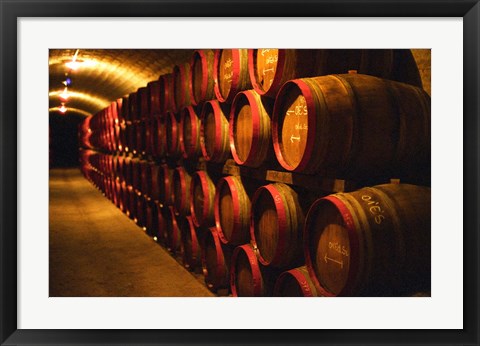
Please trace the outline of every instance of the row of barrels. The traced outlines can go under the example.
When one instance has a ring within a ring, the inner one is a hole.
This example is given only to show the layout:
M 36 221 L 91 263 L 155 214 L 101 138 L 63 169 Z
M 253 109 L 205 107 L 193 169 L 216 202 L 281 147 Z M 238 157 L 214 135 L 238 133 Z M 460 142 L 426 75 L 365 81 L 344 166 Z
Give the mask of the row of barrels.
M 430 98 L 422 89 L 406 84 L 370 76 L 352 73 L 300 79 L 287 81 L 280 89 L 275 100 L 260 95 L 254 89 L 238 92 L 230 105 L 211 100 L 198 107 L 189 106 L 176 113 L 169 112 L 164 115 L 121 125 L 110 122 L 112 126 L 99 132 L 106 144 L 100 147 L 110 152 L 123 151 L 135 154 L 152 156 L 160 159 L 165 157 L 195 159 L 201 156 L 212 162 L 223 162 L 232 157 L 237 164 L 256 168 L 267 165 L 271 168 L 341 179 L 378 181 L 393 177 L 416 183 L 428 181 L 431 159 L 430 133 L 431 121 Z M 84 125 L 82 131 L 97 133 Z
M 117 206 L 123 210 L 152 236 L 174 253 L 182 253 L 187 267 L 192 270 L 202 267 L 207 286 L 214 291 L 230 290 L 234 296 L 362 296 L 403 295 L 430 289 L 430 188 L 406 184 L 389 184 L 361 189 L 357 191 L 323 196 L 310 195 L 308 191 L 280 183 L 267 183 L 238 176 L 215 176 L 206 171 L 190 171 L 183 166 L 171 167 L 142 160 L 84 151 L 82 155 L 84 171 Z
M 344 74 L 353 69 L 360 73 L 422 87 L 422 83 L 417 65 L 411 51 L 407 49 L 216 49 L 200 49 L 193 51 L 190 61 L 178 62 L 171 71 L 124 97 L 122 110 L 118 115 L 126 121 L 132 121 L 150 118 L 169 112 L 177 113 L 187 106 L 197 106 L 207 101 L 216 99 L 222 103 L 231 104 L 238 92 L 254 89 L 259 95 L 275 98 L 283 84 L 289 80 L 333 74 Z

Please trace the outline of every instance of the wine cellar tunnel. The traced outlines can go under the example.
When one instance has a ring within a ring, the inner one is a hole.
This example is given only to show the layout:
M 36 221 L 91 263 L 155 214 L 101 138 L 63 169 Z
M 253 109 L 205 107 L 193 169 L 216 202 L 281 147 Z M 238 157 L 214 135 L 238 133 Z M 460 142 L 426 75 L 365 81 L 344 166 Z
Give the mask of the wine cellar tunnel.
M 49 53 L 49 293 L 50 297 L 316 297 L 357 296 L 431 297 L 431 49 L 270 49 L 105 49 L 51 49 Z

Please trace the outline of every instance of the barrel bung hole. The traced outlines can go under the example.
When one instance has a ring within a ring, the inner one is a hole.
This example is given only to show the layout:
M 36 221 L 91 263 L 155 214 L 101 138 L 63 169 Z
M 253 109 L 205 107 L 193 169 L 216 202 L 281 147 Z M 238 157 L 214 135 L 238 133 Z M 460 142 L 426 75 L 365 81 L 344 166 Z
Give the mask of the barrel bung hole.
M 256 201 L 253 209 L 254 215 L 254 231 L 256 243 L 262 257 L 266 262 L 271 262 L 275 256 L 278 245 L 279 228 L 277 210 L 276 212 L 275 202 L 271 194 L 267 190 L 263 190 Z
M 335 206 L 329 202 L 325 202 L 318 207 L 317 212 L 312 224 L 312 231 L 310 247 L 314 269 L 318 279 L 322 287 L 329 292 L 335 295 L 339 294 L 344 288 L 347 282 L 349 274 L 351 253 L 350 248 L 349 234 L 341 214 Z
M 262 86 L 264 91 L 266 91 L 270 88 L 273 83 L 275 73 L 277 69 L 279 50 L 277 49 L 258 49 L 256 52 L 256 58 L 255 56 L 256 65 L 255 70 L 257 83 Z
M 281 135 L 281 149 L 283 158 L 289 166 L 294 168 L 298 166 L 303 158 L 307 143 L 308 129 L 308 111 L 305 97 L 300 92 L 299 88 L 291 88 L 289 92 L 285 93 L 285 98 L 283 102 L 283 106 L 280 112 L 280 122 L 278 128 Z
M 235 150 L 240 160 L 244 162 L 248 157 L 251 150 L 253 135 L 252 110 L 250 106 L 246 97 L 242 94 L 242 96 L 234 124 L 234 140 Z

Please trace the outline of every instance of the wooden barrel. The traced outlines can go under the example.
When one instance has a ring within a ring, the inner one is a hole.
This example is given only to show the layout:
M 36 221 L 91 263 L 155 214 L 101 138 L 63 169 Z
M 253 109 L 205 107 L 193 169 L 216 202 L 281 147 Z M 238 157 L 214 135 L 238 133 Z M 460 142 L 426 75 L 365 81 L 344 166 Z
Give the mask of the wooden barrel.
M 174 111 L 173 88 L 173 77 L 171 73 L 170 73 L 159 76 L 159 100 L 160 104 L 161 114 L 165 114 L 170 111 Z
M 147 118 L 143 120 L 144 124 L 144 134 L 145 138 L 144 139 L 145 147 L 144 154 L 142 155 L 148 156 L 152 156 L 153 154 L 153 145 L 154 147 L 153 140 L 153 121 L 151 118 Z
M 111 202 L 113 199 L 112 186 L 112 181 L 110 177 L 104 175 L 103 177 L 104 185 L 104 194 Z
M 148 166 L 147 168 L 149 171 L 147 175 L 147 176 L 150 180 L 147 180 L 147 189 L 146 193 L 152 200 L 157 201 L 158 201 L 159 197 L 159 189 L 160 183 L 158 179 L 160 166 L 153 162 L 148 162 Z
M 124 152 L 127 145 L 127 128 L 125 123 L 121 123 L 120 125 L 119 134 L 119 138 L 118 149 L 120 152 Z
M 128 99 L 128 106 L 127 121 L 134 121 L 139 119 L 138 112 L 139 109 L 138 104 L 138 96 L 136 92 L 133 92 L 129 94 Z
M 206 232 L 203 238 L 202 253 L 202 267 L 206 285 L 211 291 L 215 292 L 221 289 L 229 289 L 229 270 L 231 254 L 231 249 L 227 246 L 222 246 L 218 236 L 218 231 L 214 228 L 210 228 L 208 232 Z
M 123 120 L 125 122 L 130 120 L 129 117 L 129 95 L 127 96 L 123 96 L 122 99 L 122 104 L 120 116 Z
M 297 78 L 313 76 L 315 69 L 315 50 L 303 49 L 249 49 L 249 73 L 253 88 L 261 95 L 274 98 L 282 85 L 289 80 Z
M 148 195 L 149 193 L 150 188 L 151 176 L 150 177 L 151 171 L 149 165 L 150 163 L 143 159 L 139 161 L 140 171 L 140 180 L 141 178 L 139 190 L 142 194 L 143 195 Z
M 174 210 L 172 206 L 166 206 L 162 214 L 165 228 L 165 245 L 167 250 L 175 254 L 180 253 L 181 249 L 181 239 L 180 230 L 177 223 L 177 218 L 175 214 Z
M 319 49 L 315 50 L 303 49 L 258 49 L 249 51 L 249 72 L 253 87 L 260 95 L 275 97 L 277 93 L 285 82 L 293 79 L 326 75 L 331 74 L 343 74 L 351 70 L 355 70 L 361 73 L 406 83 L 421 87 L 421 81 L 417 66 L 409 49 Z
M 128 186 L 127 188 L 128 198 L 128 202 L 127 217 L 128 215 L 130 219 L 134 220 L 136 217 L 136 201 L 137 195 L 133 187 L 132 186 Z
M 214 210 L 215 186 L 206 171 L 196 171 L 192 176 L 190 190 L 190 198 L 191 202 L 190 207 L 190 212 L 193 224 L 197 227 L 210 227 L 215 225 Z
M 329 296 L 380 296 L 401 295 L 405 292 L 412 292 L 430 289 L 431 214 L 430 207 L 431 192 L 429 188 L 406 184 L 385 184 L 348 193 L 338 193 L 317 200 L 310 208 L 305 222 L 305 259 L 309 273 L 319 293 Z
M 152 154 L 157 158 L 163 158 L 166 154 L 166 131 L 164 121 L 161 117 L 154 117 L 152 120 L 153 125 L 152 126 Z
M 196 229 L 194 225 L 190 216 L 180 218 L 178 225 L 180 229 L 182 244 L 183 263 L 186 268 L 191 271 L 195 271 L 201 268 L 201 248 L 196 233 Z
M 114 124 L 112 129 L 113 133 L 113 151 L 118 151 L 120 150 L 121 140 L 120 135 L 121 137 L 120 131 L 121 127 L 119 122 L 118 121 L 118 119 L 116 119 L 117 122 Z
M 214 210 L 215 222 L 221 241 L 225 244 L 238 245 L 247 243 L 250 239 L 250 213 L 251 205 L 249 193 L 246 190 L 241 177 L 237 176 L 228 176 L 220 179 L 217 184 L 214 205 Z
M 122 177 L 124 181 L 125 181 L 127 185 L 131 185 L 131 158 L 127 156 L 125 156 L 124 159 Z
M 128 205 L 128 193 L 127 184 L 123 181 L 121 181 L 120 184 L 120 199 L 121 197 L 120 205 L 119 207 L 122 212 L 126 214 L 127 213 Z
M 301 267 L 296 268 L 283 272 L 277 279 L 274 287 L 274 291 L 273 295 L 279 297 L 316 297 L 317 293 L 313 282 L 311 279 L 307 269 L 304 265 Z
M 135 223 L 144 230 L 146 230 L 146 200 L 144 196 L 138 191 L 136 191 L 136 199 L 135 197 L 136 205 L 135 209 L 136 208 L 134 220 Z
M 147 84 L 149 100 L 150 119 L 151 118 L 158 116 L 162 113 L 160 98 L 160 84 L 159 80 L 155 80 L 157 81 L 152 81 Z
M 145 122 L 146 121 L 142 120 L 135 124 L 136 143 L 135 148 L 136 150 L 133 151 L 134 154 L 138 154 L 145 155 L 146 145 L 146 138 L 145 133 L 146 131 Z
M 303 264 L 303 235 L 304 213 L 300 205 L 297 192 L 287 185 L 282 183 L 276 183 L 263 186 L 258 189 L 252 199 L 251 232 L 251 242 L 253 246 L 259 250 L 259 261 L 264 265 L 282 268 L 291 268 Z
M 166 246 L 167 236 L 167 226 L 166 222 L 167 222 L 169 216 L 165 214 L 170 213 L 168 207 L 164 206 L 162 207 L 159 203 L 155 203 L 156 226 L 156 228 L 153 234 L 153 239 L 163 246 Z
M 256 297 L 271 296 L 272 294 L 274 282 L 278 273 L 274 270 L 270 270 L 259 263 L 257 251 L 249 244 L 245 244 L 235 248 L 232 255 L 230 269 L 230 285 L 233 297 Z
M 152 236 L 152 237 L 156 235 L 157 231 L 157 223 L 156 206 L 154 201 L 148 198 L 145 198 L 145 230 L 147 234 L 147 235 Z
M 358 69 L 358 73 L 371 75 L 382 78 L 410 84 L 422 88 L 422 82 L 417 64 L 413 55 L 410 49 L 363 49 L 362 52 L 360 65 Z
M 190 192 L 191 178 L 190 174 L 186 171 L 184 167 L 180 166 L 173 171 L 172 182 L 173 180 L 173 205 L 175 212 L 181 215 L 185 216 L 190 214 L 191 196 Z
M 401 177 L 421 172 L 430 167 L 430 97 L 422 90 L 412 86 L 365 75 L 346 74 L 294 80 L 287 82 L 280 91 L 276 100 L 272 120 L 272 134 L 275 153 L 280 164 L 287 170 L 308 173 L 320 173 L 324 175 L 339 178 L 362 179 Z
M 126 138 L 127 144 L 125 148 L 125 152 L 133 153 L 136 152 L 136 124 L 132 123 L 128 124 L 127 123 L 126 134 Z
M 163 205 L 173 205 L 173 169 L 166 164 L 162 164 L 159 168 L 158 174 L 159 192 L 159 202 Z
M 195 108 L 188 106 L 181 111 L 180 116 L 180 134 L 181 138 L 180 141 L 181 149 L 184 158 L 188 158 L 195 159 L 202 155 L 200 143 L 200 129 L 201 123 L 200 119 L 197 114 Z
M 114 179 L 114 192 L 115 206 L 120 209 L 121 208 L 122 198 L 121 183 L 119 179 Z
M 146 87 L 141 87 L 137 90 L 138 100 L 138 116 L 139 120 L 143 120 L 149 118 L 150 114 L 150 110 L 149 108 L 150 106 L 149 101 L 148 88 Z
M 213 100 L 205 103 L 202 109 L 201 118 L 201 129 L 200 142 L 202 154 L 207 161 L 216 162 L 225 162 L 230 156 L 229 129 L 229 124 L 226 116 L 224 115 L 229 113 L 224 111 L 218 102 L 219 101 Z
M 131 162 L 132 174 L 132 180 L 131 184 L 134 188 L 136 190 L 140 190 L 141 188 L 141 170 L 140 161 L 138 158 L 134 158 L 129 162 Z
M 263 98 L 253 90 L 249 90 L 238 93 L 234 98 L 230 114 L 229 127 L 229 138 L 231 145 L 231 152 L 236 164 L 257 167 L 264 163 L 269 155 L 273 155 L 271 139 L 270 114 L 272 114 L 273 108 L 273 102 L 267 98 Z
M 173 82 L 173 87 L 174 111 L 177 113 L 184 108 L 191 104 L 191 68 L 189 62 L 184 64 L 176 65 L 173 70 L 172 74 Z
M 179 125 L 175 114 L 169 111 L 165 116 L 166 141 L 166 146 L 167 156 L 174 158 L 178 158 L 181 154 L 180 140 L 179 131 Z
M 215 51 L 214 62 L 214 90 L 217 99 L 221 102 L 231 103 L 238 92 L 252 88 L 248 67 L 248 49 L 219 49 Z
M 204 101 L 212 100 L 215 98 L 214 87 L 214 81 L 213 77 L 214 73 L 214 51 L 210 49 L 206 49 L 202 50 L 196 50 L 193 54 L 191 62 L 191 101 L 193 105 L 197 105 Z

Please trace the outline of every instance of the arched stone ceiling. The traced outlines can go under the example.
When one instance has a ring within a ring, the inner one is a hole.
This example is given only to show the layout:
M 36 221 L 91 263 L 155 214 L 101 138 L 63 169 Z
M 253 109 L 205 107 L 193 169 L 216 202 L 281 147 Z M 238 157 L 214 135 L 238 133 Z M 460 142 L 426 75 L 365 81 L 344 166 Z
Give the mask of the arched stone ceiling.
M 109 105 L 112 101 L 136 91 L 140 87 L 146 86 L 148 82 L 158 79 L 160 75 L 172 72 L 174 65 L 189 61 L 193 53 L 192 49 L 161 50 L 125 49 L 79 49 L 76 59 L 82 65 L 75 71 L 66 66 L 67 62 L 71 61 L 78 49 L 51 49 L 49 53 L 49 114 L 59 114 L 59 108 L 62 102 L 59 95 L 63 92 L 65 86 L 61 83 L 66 80 L 66 73 L 72 79 L 72 85 L 68 87 L 69 99 L 64 103 L 68 109 L 67 114 L 70 112 L 86 116 L 94 114 Z

